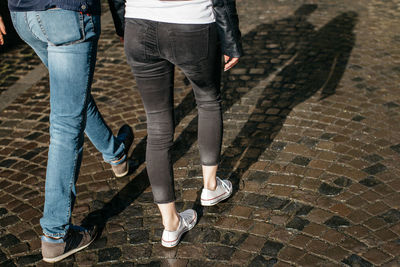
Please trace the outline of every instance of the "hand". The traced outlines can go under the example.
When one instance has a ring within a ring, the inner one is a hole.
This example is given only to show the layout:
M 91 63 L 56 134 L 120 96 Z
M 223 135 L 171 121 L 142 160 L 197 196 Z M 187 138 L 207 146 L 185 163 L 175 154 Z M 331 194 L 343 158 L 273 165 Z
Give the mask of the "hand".
M 226 55 L 224 55 L 224 60 L 225 64 L 224 67 L 224 71 L 226 71 L 230 69 L 236 65 L 238 63 L 239 59 L 239 58 L 234 57 L 230 57 Z
M 4 22 L 3 21 L 1 15 L 0 18 L 0 45 L 3 45 L 4 44 L 4 40 L 3 35 L 6 35 L 6 31 Z

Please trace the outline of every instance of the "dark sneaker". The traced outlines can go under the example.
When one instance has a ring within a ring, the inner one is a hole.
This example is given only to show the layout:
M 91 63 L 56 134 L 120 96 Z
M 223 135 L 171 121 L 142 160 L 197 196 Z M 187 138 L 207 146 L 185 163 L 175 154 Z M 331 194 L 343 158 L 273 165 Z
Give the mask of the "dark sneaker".
M 64 238 L 60 239 L 54 239 L 44 236 L 43 235 L 41 241 L 43 261 L 52 263 L 60 261 L 65 258 L 89 246 L 93 242 L 96 237 L 97 233 L 97 228 L 95 227 L 91 230 L 86 229 L 82 227 L 76 226 L 71 226 L 68 232 Z
M 123 141 L 125 148 L 124 152 L 126 156 L 125 160 L 121 163 L 117 165 L 111 165 L 115 176 L 119 178 L 124 176 L 128 174 L 129 170 L 129 165 L 128 156 L 129 150 L 133 142 L 134 136 L 132 129 L 129 125 L 125 124 L 119 130 L 117 136 L 118 139 Z

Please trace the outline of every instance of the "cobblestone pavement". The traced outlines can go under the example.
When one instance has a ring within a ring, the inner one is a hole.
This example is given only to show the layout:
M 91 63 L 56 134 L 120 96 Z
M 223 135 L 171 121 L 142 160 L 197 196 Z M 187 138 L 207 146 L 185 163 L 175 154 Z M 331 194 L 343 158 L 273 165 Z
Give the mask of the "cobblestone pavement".
M 61 262 L 57 266 L 344 266 L 400 266 L 400 101 L 400 34 L 398 30 L 400 19 L 400 3 L 396 0 L 344 0 L 290 1 L 237 0 L 246 54 L 235 68 L 223 76 L 224 116 L 224 143 L 219 176 L 229 178 L 234 184 L 234 196 L 215 207 L 202 208 L 199 204 L 199 194 L 202 182 L 196 140 L 196 112 L 191 91 L 181 72 L 176 71 L 176 142 L 173 159 L 179 210 L 194 207 L 200 214 L 199 224 L 183 237 L 182 241 L 176 248 L 166 249 L 159 244 L 162 227 L 158 211 L 153 203 L 144 164 L 146 126 L 144 110 L 129 68 L 125 62 L 122 46 L 114 35 L 112 23 L 104 24 L 93 91 L 97 103 L 106 120 L 115 132 L 124 123 L 132 124 L 136 136 L 131 159 L 136 164 L 129 176 L 121 179 L 114 178 L 109 165 L 103 163 L 101 154 L 86 140 L 83 164 L 78 183 L 78 195 L 73 221 L 103 224 L 104 228 L 100 239 L 87 249 Z M 48 84 L 46 77 L 11 103 L 0 115 L 0 266 L 48 266 L 40 260 L 39 220 L 43 206 L 43 192 L 48 141 Z
M 8 47 L 0 50 L 0 63 L 1 61 L 0 70 L 0 96 L 4 92 L 11 86 L 20 78 L 27 74 L 31 70 L 41 62 L 32 49 L 25 44 L 20 41 L 15 41 L 12 48 Z

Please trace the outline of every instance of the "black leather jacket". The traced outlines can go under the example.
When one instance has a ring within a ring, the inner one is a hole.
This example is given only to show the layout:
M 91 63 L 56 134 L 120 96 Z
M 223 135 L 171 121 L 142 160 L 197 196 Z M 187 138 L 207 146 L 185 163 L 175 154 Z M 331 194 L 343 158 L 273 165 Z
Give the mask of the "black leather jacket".
M 221 44 L 222 53 L 231 57 L 239 57 L 243 55 L 243 51 L 241 41 L 241 34 L 239 28 L 239 22 L 237 13 L 235 0 L 212 0 L 213 7 L 220 38 Z M 124 28 L 125 0 L 108 0 L 110 7 L 111 12 L 114 20 L 116 31 L 119 36 L 123 36 Z

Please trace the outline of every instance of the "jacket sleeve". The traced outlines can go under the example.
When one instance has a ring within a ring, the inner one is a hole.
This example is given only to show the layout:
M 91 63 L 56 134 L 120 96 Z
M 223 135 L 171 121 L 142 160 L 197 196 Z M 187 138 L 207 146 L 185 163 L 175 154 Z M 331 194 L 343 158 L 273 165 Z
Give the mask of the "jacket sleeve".
M 109 5 L 110 9 L 113 19 L 117 35 L 121 36 L 122 38 L 124 35 L 124 26 L 125 4 L 125 0 L 108 0 Z
M 212 0 L 214 12 L 215 16 L 222 48 L 222 53 L 231 57 L 239 57 L 243 55 L 243 52 L 241 40 L 241 33 L 239 29 L 239 21 L 237 12 L 236 7 L 235 0 Z

